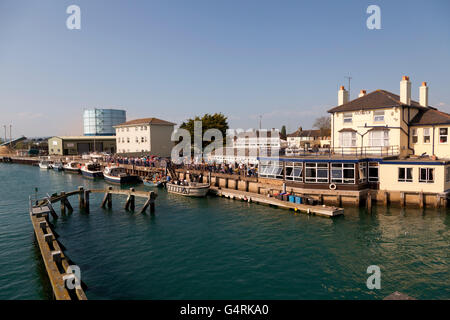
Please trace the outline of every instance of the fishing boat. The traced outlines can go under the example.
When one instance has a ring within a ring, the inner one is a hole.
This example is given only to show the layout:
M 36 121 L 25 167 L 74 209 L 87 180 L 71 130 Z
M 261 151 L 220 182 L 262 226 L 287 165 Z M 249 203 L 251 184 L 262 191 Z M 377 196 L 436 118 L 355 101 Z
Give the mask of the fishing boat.
M 81 168 L 81 172 L 84 177 L 92 179 L 98 178 L 102 178 L 103 177 L 103 173 L 101 170 L 100 164 L 98 163 L 92 162 L 88 162 Z
M 64 169 L 63 166 L 62 162 L 55 162 L 57 163 L 53 163 L 51 166 L 51 170 L 52 169 L 56 171 L 62 171 Z
M 80 170 L 81 164 L 75 161 L 72 161 L 64 165 L 64 171 L 69 173 L 73 173 L 77 174 L 81 172 Z
M 171 182 L 166 184 L 167 191 L 170 193 L 178 194 L 180 195 L 194 197 L 204 197 L 208 193 L 210 186 L 209 184 L 203 183 L 192 182 L 181 184 Z
M 43 160 L 39 162 L 39 168 L 42 169 L 50 169 L 50 165 L 51 165 L 49 161 L 45 160 Z
M 116 166 L 111 166 L 113 167 L 105 167 L 103 174 L 105 180 L 110 183 L 119 184 L 131 184 L 138 183 L 139 181 L 139 176 L 135 175 L 131 175 L 127 173 L 126 172 L 124 168 Z

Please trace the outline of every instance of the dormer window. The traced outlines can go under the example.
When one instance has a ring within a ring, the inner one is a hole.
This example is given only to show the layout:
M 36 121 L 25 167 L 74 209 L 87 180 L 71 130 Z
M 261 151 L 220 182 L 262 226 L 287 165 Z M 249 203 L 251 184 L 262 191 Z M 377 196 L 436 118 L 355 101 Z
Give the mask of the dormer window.
M 384 112 L 385 114 L 384 110 L 380 111 L 374 111 L 374 122 L 384 122 Z
M 352 124 L 352 113 L 344 113 L 343 118 L 344 125 L 345 124 Z

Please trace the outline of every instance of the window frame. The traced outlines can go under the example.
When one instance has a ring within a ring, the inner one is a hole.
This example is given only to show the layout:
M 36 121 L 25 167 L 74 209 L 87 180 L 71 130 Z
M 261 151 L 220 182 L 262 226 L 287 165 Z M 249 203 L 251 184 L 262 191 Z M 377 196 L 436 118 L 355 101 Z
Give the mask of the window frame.
M 384 123 L 385 121 L 385 110 L 376 110 L 374 111 L 373 112 L 373 122 L 380 123 Z M 377 118 L 381 118 L 382 119 L 377 119 Z
M 379 163 L 377 162 L 369 162 L 368 165 L 368 171 L 367 175 L 368 179 L 368 182 L 374 183 L 378 183 L 379 181 Z M 377 170 L 377 175 L 375 179 L 375 177 L 371 175 L 371 170 L 369 170 L 374 168 L 378 169 Z
M 397 181 L 400 182 L 413 182 L 413 168 L 411 167 L 399 167 L 398 170 L 398 177 Z M 403 178 L 400 178 L 400 174 L 403 170 Z M 408 173 L 410 173 L 410 178 L 408 178 Z
M 448 142 L 448 128 L 446 127 L 444 128 L 439 128 L 439 144 L 447 144 Z M 446 134 L 444 136 L 441 132 L 441 130 L 446 130 Z M 445 142 L 442 142 L 441 139 L 443 137 L 445 137 Z
M 431 137 L 430 128 L 423 128 L 423 144 L 431 144 Z M 425 141 L 425 138 L 428 137 L 428 142 Z M 426 136 L 425 132 L 427 129 L 428 134 Z
M 305 183 L 329 183 L 329 163 L 317 162 L 306 162 L 305 165 L 305 171 L 304 178 Z M 318 175 L 319 171 L 322 172 L 326 171 L 326 179 L 325 177 L 321 177 Z M 314 170 L 315 174 L 314 176 L 308 176 L 308 172 L 312 172 L 310 171 Z
M 434 183 L 434 168 L 426 168 L 420 167 L 419 170 L 419 183 Z M 424 179 L 422 179 L 422 170 L 425 170 L 426 174 L 425 173 L 426 178 Z M 430 177 L 430 172 L 432 173 L 431 176 L 431 180 Z
M 353 113 L 349 112 L 345 113 L 343 113 L 343 123 L 344 125 L 348 124 L 352 124 L 353 122 Z
M 415 128 L 413 128 L 412 131 L 412 143 L 414 144 L 418 143 L 418 130 Z
M 355 164 L 356 163 L 331 163 L 331 183 L 344 184 L 356 184 Z M 346 178 L 345 176 L 346 172 L 350 171 L 354 172 L 353 173 L 353 177 L 351 178 Z M 334 177 L 334 173 L 338 173 L 339 172 L 340 173 L 340 177 Z

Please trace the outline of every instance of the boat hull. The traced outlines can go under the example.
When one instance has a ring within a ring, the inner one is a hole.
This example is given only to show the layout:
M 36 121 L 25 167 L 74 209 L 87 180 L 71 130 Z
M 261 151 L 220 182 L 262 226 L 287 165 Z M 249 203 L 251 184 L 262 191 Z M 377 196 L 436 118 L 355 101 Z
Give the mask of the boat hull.
M 85 177 L 89 179 L 93 179 L 102 178 L 103 176 L 103 175 L 102 171 L 93 171 L 81 170 L 83 177 Z
M 127 176 L 120 176 L 120 177 L 103 174 L 103 176 L 105 180 L 106 181 L 113 184 L 134 184 L 139 182 L 139 180 L 138 176 L 131 175 Z
M 80 169 L 76 168 L 68 168 L 64 167 L 64 171 L 68 173 L 79 174 L 81 172 Z
M 203 186 L 186 186 L 171 184 L 166 184 L 167 191 L 170 193 L 178 194 L 180 195 L 192 197 L 205 197 L 209 190 L 209 185 Z

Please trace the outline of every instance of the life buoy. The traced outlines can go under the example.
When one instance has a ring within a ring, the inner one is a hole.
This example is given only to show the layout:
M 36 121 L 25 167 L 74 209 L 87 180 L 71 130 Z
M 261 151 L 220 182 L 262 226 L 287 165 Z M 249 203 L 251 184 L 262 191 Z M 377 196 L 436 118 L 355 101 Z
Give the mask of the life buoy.
M 336 184 L 332 183 L 329 185 L 330 190 L 335 190 L 336 188 Z

